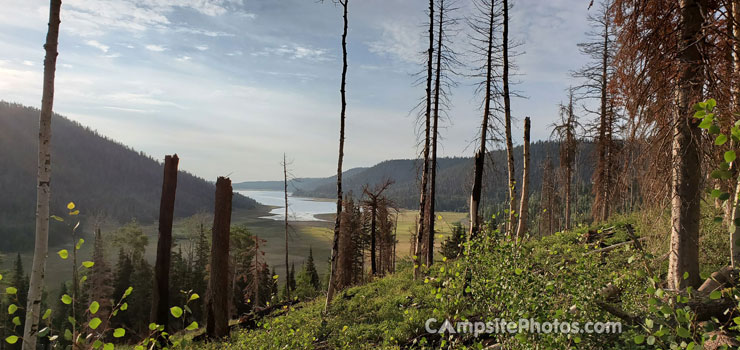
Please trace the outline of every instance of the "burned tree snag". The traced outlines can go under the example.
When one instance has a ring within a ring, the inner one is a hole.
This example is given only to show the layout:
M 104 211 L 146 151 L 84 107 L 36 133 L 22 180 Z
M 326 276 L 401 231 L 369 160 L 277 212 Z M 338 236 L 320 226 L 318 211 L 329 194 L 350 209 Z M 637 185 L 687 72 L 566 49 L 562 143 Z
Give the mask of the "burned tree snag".
M 166 331 L 168 325 L 169 305 L 169 276 L 171 261 L 172 235 L 172 230 L 176 192 L 178 167 L 179 159 L 176 154 L 172 156 L 168 155 L 165 157 L 163 181 L 160 206 L 159 223 L 159 236 L 158 240 L 154 279 L 154 286 L 151 313 L 150 318 L 153 323 L 164 326 Z
M 216 184 L 214 219 L 212 231 L 212 242 L 210 266 L 210 275 L 207 304 L 207 326 L 206 332 L 209 338 L 222 338 L 228 335 L 229 331 L 228 324 L 228 294 L 229 248 L 232 202 L 233 192 L 230 179 L 223 177 L 219 177 Z
M 528 206 L 529 169 L 530 165 L 529 157 L 530 143 L 530 118 L 526 117 L 524 121 L 524 131 L 523 160 L 523 171 L 522 178 L 523 176 L 521 198 L 519 212 L 519 222 L 517 228 L 517 240 L 523 239 L 525 234 L 527 234 Z

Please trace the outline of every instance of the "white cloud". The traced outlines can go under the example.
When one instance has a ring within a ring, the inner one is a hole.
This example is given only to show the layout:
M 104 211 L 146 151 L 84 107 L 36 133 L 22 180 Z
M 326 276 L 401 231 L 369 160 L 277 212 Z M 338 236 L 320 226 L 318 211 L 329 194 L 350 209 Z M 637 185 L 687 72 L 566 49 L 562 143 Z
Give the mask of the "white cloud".
M 89 40 L 85 43 L 90 46 L 98 49 L 104 53 L 107 53 L 109 49 L 109 46 L 102 44 L 99 42 L 95 40 Z
M 146 49 L 151 51 L 158 52 L 162 52 L 168 49 L 160 45 L 158 45 L 150 44 L 145 46 Z
M 21 63 L 24 65 L 29 66 L 33 66 L 35 65 L 34 62 L 27 60 L 25 60 Z
M 262 56 L 266 57 L 271 56 L 275 56 L 286 57 L 290 59 L 304 59 L 316 61 L 327 61 L 331 59 L 327 55 L 328 50 L 322 49 L 316 49 L 295 44 L 293 45 L 282 45 L 279 47 L 269 47 L 250 54 L 253 56 Z
M 191 57 L 189 56 L 182 56 L 175 59 L 178 61 L 183 62 L 191 60 Z
M 367 43 L 369 50 L 375 54 L 392 56 L 404 62 L 417 63 L 420 54 L 424 49 L 419 27 L 412 23 L 397 21 L 386 21 L 381 24 L 381 32 L 379 40 L 373 41 Z
M 210 48 L 206 45 L 199 45 L 194 47 L 196 48 L 196 49 L 200 51 L 205 51 L 209 49 Z

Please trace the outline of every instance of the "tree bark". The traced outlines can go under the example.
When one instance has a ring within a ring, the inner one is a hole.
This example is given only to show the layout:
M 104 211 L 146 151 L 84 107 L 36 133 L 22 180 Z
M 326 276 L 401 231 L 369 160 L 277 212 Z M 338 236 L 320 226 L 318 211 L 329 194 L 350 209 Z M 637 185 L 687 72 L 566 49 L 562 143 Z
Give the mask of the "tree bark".
M 698 248 L 700 211 L 700 203 L 701 163 L 699 151 L 700 130 L 692 117 L 693 104 L 701 97 L 703 69 L 700 50 L 703 19 L 700 3 L 695 0 L 680 0 L 680 28 L 681 40 L 679 46 L 679 69 L 677 103 L 674 119 L 674 129 L 672 149 L 673 164 L 672 175 L 672 223 L 668 278 L 669 285 L 675 289 L 683 289 L 689 286 L 698 287 L 700 282 L 699 273 Z
M 287 166 L 287 162 L 285 152 L 284 154 L 283 166 L 284 170 L 284 202 L 285 208 L 284 212 L 285 216 L 284 222 L 285 236 L 285 252 L 286 284 L 286 295 L 289 300 L 290 298 L 290 291 L 291 291 L 288 271 L 289 263 L 289 235 L 288 214 L 289 210 L 288 205 L 288 189 Z
M 479 232 L 480 228 L 479 208 L 482 192 L 482 183 L 485 161 L 487 138 L 487 132 L 489 125 L 490 106 L 492 90 L 493 76 L 493 53 L 494 17 L 495 11 L 493 2 L 492 0 L 489 15 L 488 40 L 487 44 L 485 94 L 483 114 L 481 125 L 480 145 L 478 152 L 476 152 L 474 160 L 474 178 L 470 202 L 470 231 L 469 238 L 475 238 Z
M 164 326 L 166 331 L 168 328 L 169 304 L 169 276 L 171 263 L 172 231 L 176 193 L 178 168 L 179 159 L 176 153 L 174 156 L 165 156 L 163 181 L 160 206 L 159 223 L 159 234 L 155 267 L 154 282 L 154 288 L 152 298 L 152 305 L 150 318 L 153 323 Z
M 424 239 L 426 233 L 425 226 L 427 203 L 427 191 L 429 176 L 430 131 L 431 111 L 433 62 L 434 42 L 434 1 L 430 0 L 429 5 L 429 40 L 427 70 L 426 99 L 425 122 L 425 131 L 423 155 L 423 164 L 422 171 L 419 209 L 420 213 L 417 228 L 417 240 L 415 248 L 414 261 L 414 278 L 418 277 L 421 270 Z
M 346 43 L 348 24 L 347 9 L 349 0 L 338 0 L 343 9 L 343 26 L 342 43 L 343 65 L 340 89 L 341 101 L 340 124 L 339 151 L 337 173 L 337 192 L 336 213 L 330 265 L 330 272 L 326 302 L 325 307 L 325 313 L 328 313 L 329 306 L 336 290 L 336 283 L 337 261 L 339 241 L 343 194 L 342 189 L 342 165 L 344 153 L 345 120 L 346 106 L 346 93 L 345 89 L 346 85 L 347 63 L 347 47 Z
M 509 220 L 507 224 L 508 229 L 508 233 L 512 238 L 515 234 L 516 218 L 516 192 L 515 167 L 513 149 L 511 117 L 510 91 L 509 84 L 509 62 L 508 39 L 508 0 L 503 0 L 503 33 L 502 37 L 503 41 L 502 49 L 503 61 L 503 73 L 502 77 L 503 83 L 504 114 L 505 120 L 505 132 L 507 152 L 508 181 L 509 187 Z
M 740 75 L 740 24 L 740 0 L 733 0 L 732 3 L 733 45 L 732 59 L 733 61 L 733 72 L 732 97 L 733 104 L 732 109 L 733 114 L 739 112 L 740 106 L 740 88 L 738 79 Z M 735 193 L 733 202 L 730 227 L 731 266 L 737 269 L 740 262 L 740 224 L 740 192 L 740 179 L 738 179 L 736 185 Z
M 374 277 L 377 273 L 376 252 L 376 226 L 377 204 L 377 199 L 374 199 L 373 203 L 371 206 L 371 273 Z
M 608 170 L 612 164 L 607 164 L 607 151 L 612 140 L 607 138 L 607 123 L 608 119 L 607 112 L 607 78 L 608 58 L 609 30 L 608 26 L 609 22 L 608 13 L 608 9 L 604 14 L 603 53 L 602 52 L 600 93 L 600 116 L 599 135 L 597 168 L 600 174 L 597 189 L 600 193 L 598 193 L 599 199 L 597 202 L 601 207 L 597 209 L 598 213 L 597 220 L 603 221 L 608 218 L 609 198 L 608 199 L 610 182 L 608 178 Z
M 51 152 L 51 121 L 53 110 L 54 87 L 60 20 L 61 0 L 50 0 L 48 31 L 45 46 L 44 75 L 41 108 L 39 120 L 39 139 L 38 158 L 37 191 L 36 226 L 34 255 L 30 279 L 23 337 L 22 350 L 35 350 L 36 346 L 39 327 L 40 309 L 42 298 L 47 257 L 48 253 L 48 243 L 50 208 Z
M 229 318 L 228 307 L 229 252 L 232 203 L 233 192 L 230 178 L 219 177 L 216 184 L 214 219 L 212 231 L 212 242 L 210 268 L 209 290 L 207 304 L 207 327 L 206 332 L 210 338 L 222 338 L 228 336 L 229 332 L 228 323 Z
M 524 134 L 523 157 L 523 167 L 522 178 L 523 176 L 521 198 L 519 212 L 519 221 L 517 229 L 517 240 L 523 239 L 525 234 L 527 234 L 528 206 L 529 171 L 530 163 L 529 159 L 530 143 L 530 118 L 526 117 L 524 121 Z
M 435 77 L 434 106 L 433 115 L 432 138 L 432 149 L 430 182 L 429 201 L 428 228 L 426 262 L 427 266 L 432 266 L 434 259 L 434 246 L 435 224 L 436 218 L 435 207 L 437 158 L 438 136 L 439 107 L 440 103 L 442 61 L 443 31 L 445 5 L 444 0 L 440 0 L 437 39 L 436 68 Z

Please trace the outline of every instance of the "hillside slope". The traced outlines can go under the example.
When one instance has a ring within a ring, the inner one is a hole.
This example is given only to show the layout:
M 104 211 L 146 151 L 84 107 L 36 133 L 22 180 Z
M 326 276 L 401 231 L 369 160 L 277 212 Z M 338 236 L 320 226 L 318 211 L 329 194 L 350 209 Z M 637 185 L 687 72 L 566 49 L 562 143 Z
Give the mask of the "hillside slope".
M 412 209 L 418 207 L 419 186 L 418 182 L 420 161 L 407 159 L 385 161 L 371 167 L 351 169 L 343 173 L 343 185 L 344 193 L 352 193 L 356 197 L 362 195 L 362 187 L 366 184 L 374 185 L 390 178 L 396 182 L 386 193 L 399 206 Z M 443 211 L 466 211 L 472 186 L 473 158 L 457 157 L 455 158 L 440 158 L 438 162 L 437 183 L 437 209 Z M 507 197 L 506 153 L 500 149 L 490 153 L 484 181 L 484 201 L 490 205 L 505 201 Z M 542 167 L 549 155 L 554 168 L 557 168 L 559 160 L 559 143 L 550 141 L 540 141 L 532 144 L 530 149 L 532 169 L 530 175 L 530 186 L 532 193 L 538 193 L 542 185 Z M 291 183 L 296 195 L 309 197 L 332 198 L 336 195 L 336 187 L 335 176 L 321 179 L 305 179 Z M 593 171 L 592 160 L 593 144 L 585 143 L 579 147 L 579 154 L 577 158 L 576 175 L 577 181 L 582 184 L 590 184 Z M 517 175 L 517 181 L 520 182 L 522 167 L 522 146 L 514 148 Z M 282 190 L 282 183 L 274 182 L 275 190 Z M 245 187 L 257 186 L 259 183 L 243 183 Z
M 102 213 L 121 224 L 134 218 L 142 222 L 151 222 L 158 217 L 162 178 L 162 165 L 151 157 L 104 137 L 92 130 L 56 114 L 52 122 L 52 214 L 64 214 L 64 205 L 70 201 L 76 202 L 83 214 Z M 3 192 L 0 201 L 0 250 L 13 251 L 28 249 L 33 245 L 35 215 L 38 127 L 38 109 L 0 101 L 0 188 Z M 179 174 L 175 213 L 176 217 L 186 217 L 201 211 L 212 211 L 215 187 L 212 183 L 181 170 Z M 255 201 L 240 195 L 234 195 L 234 208 L 251 208 L 257 206 Z M 62 238 L 59 225 L 52 225 L 51 244 L 58 243 Z

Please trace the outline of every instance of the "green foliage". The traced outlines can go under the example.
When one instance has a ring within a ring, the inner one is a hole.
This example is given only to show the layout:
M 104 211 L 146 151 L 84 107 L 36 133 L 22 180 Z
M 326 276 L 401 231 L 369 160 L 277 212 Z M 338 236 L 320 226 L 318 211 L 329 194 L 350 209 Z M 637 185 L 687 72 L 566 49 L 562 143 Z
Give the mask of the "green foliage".
M 452 234 L 446 239 L 441 244 L 440 254 L 448 259 L 454 259 L 459 257 L 463 252 L 465 248 L 465 242 L 467 241 L 466 230 L 459 222 L 452 224 Z

